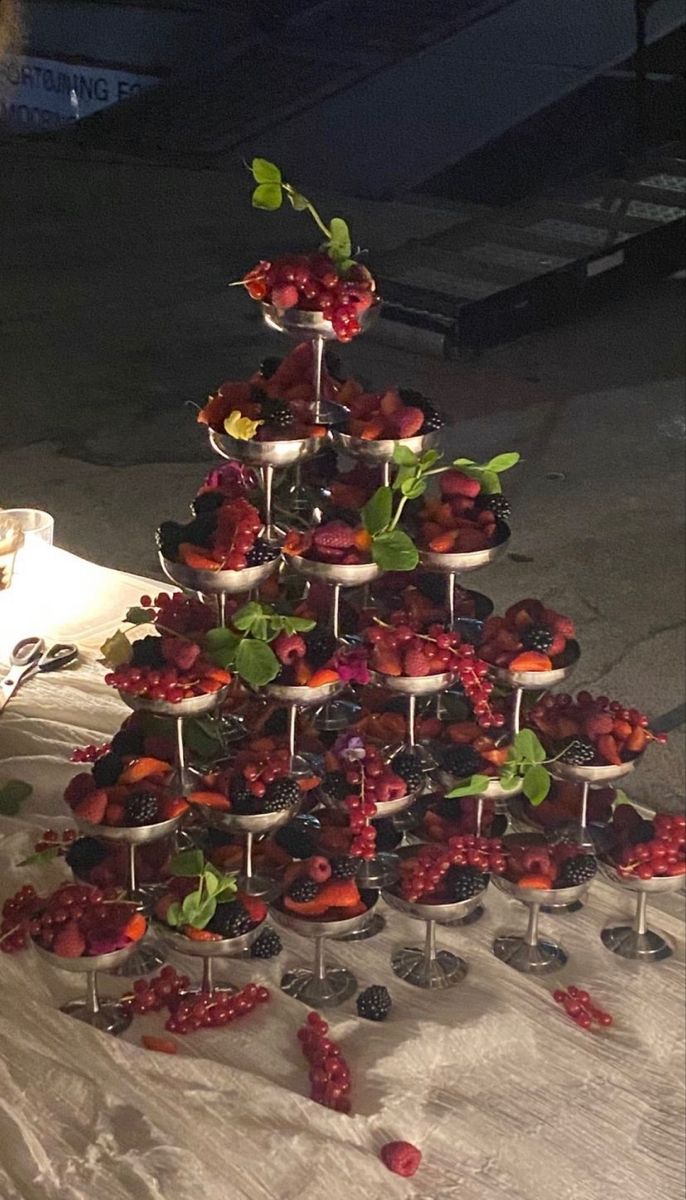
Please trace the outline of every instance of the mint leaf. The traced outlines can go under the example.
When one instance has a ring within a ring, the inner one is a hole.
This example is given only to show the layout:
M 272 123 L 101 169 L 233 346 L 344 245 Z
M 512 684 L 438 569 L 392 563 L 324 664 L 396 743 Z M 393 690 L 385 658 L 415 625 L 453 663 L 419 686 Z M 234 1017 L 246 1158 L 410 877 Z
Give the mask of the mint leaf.
M 235 670 L 244 681 L 255 688 L 263 686 L 271 681 L 278 675 L 281 666 L 272 649 L 266 642 L 252 639 L 245 639 L 240 642 L 235 655 Z
M 380 487 L 363 507 L 361 512 L 364 528 L 372 535 L 378 534 L 385 530 L 391 521 L 392 511 L 392 492 L 390 487 Z
M 409 500 L 417 499 L 426 492 L 427 486 L 427 480 L 420 478 L 414 478 L 410 477 L 402 480 L 400 484 L 400 492 Z
M 405 446 L 399 444 L 394 448 L 393 461 L 400 466 L 407 466 L 416 467 L 420 464 L 418 457 L 412 450 Z
M 281 183 L 282 177 L 280 169 L 274 164 L 262 158 L 256 157 L 252 159 L 251 170 L 255 182 L 259 184 L 270 183 Z
M 194 913 L 193 919 L 189 922 L 196 928 L 201 929 L 205 928 L 216 912 L 217 902 L 214 897 L 209 897 L 198 905 Z
M 100 652 L 106 664 L 115 667 L 120 666 L 130 661 L 133 653 L 131 644 L 122 630 L 117 630 L 110 638 L 106 640 L 100 648 Z
M 198 877 L 203 874 L 204 866 L 204 856 L 201 850 L 186 850 L 175 855 L 170 862 L 169 869 L 172 875 L 183 877 Z
M 372 546 L 372 558 L 382 570 L 393 571 L 406 571 L 413 570 L 418 564 L 419 556 L 415 545 L 405 532 L 397 530 L 380 533 L 373 537 Z
M 499 476 L 496 472 L 489 470 L 483 470 L 477 471 L 475 470 L 470 473 L 480 482 L 482 493 L 488 495 L 500 494 L 502 491 L 502 487 Z
M 207 871 L 205 871 L 204 878 L 205 887 L 209 896 L 212 897 L 216 894 L 220 886 L 219 879 L 215 873 Z
M 33 789 L 31 785 L 19 780 L 11 780 L 0 787 L 0 815 L 13 816 L 18 813 L 23 803 L 32 793 Z
M 17 864 L 20 867 L 48 862 L 60 856 L 61 850 L 59 846 L 51 846 L 46 849 L 32 854 Z
M 206 632 L 205 637 L 205 644 L 208 650 L 218 649 L 231 644 L 236 640 L 236 636 L 231 629 L 223 627 L 217 627 Z
M 302 632 L 309 632 L 315 627 L 316 623 L 315 619 L 295 616 L 284 616 L 282 619 L 282 627 L 287 633 Z
M 200 905 L 200 889 L 187 894 L 184 898 L 181 905 L 182 916 L 187 923 L 193 923 L 193 919 Z
M 515 735 L 510 752 L 517 759 L 536 764 L 545 761 L 546 753 L 535 733 L 529 729 L 524 729 Z
M 167 911 L 165 920 L 169 925 L 174 927 L 182 923 L 183 917 L 181 906 L 178 902 L 174 902 Z
M 485 791 L 489 783 L 489 778 L 484 775 L 475 774 L 471 776 L 458 785 L 452 790 L 446 794 L 446 798 L 453 798 L 471 795 L 480 795 Z
M 265 617 L 274 615 L 273 609 L 263 605 L 256 601 L 250 601 L 237 610 L 232 619 L 232 625 L 242 632 L 252 632 L 255 625 L 265 620 Z
M 486 469 L 498 473 L 508 470 L 515 466 L 520 460 L 521 455 L 517 452 L 511 452 L 498 455 L 489 460 L 485 465 Z
M 442 455 L 439 451 L 433 450 L 428 450 L 421 455 L 420 464 L 421 462 L 422 469 L 428 471 L 441 459 Z
M 125 615 L 125 619 L 127 623 L 135 625 L 151 624 L 151 619 L 149 611 L 139 606 L 129 608 Z
M 524 774 L 523 781 L 523 793 L 534 807 L 541 804 L 548 794 L 551 784 L 551 776 L 544 766 L 540 765 L 529 766 Z
M 341 217 L 333 217 L 329 223 L 330 237 L 328 244 L 327 244 L 330 257 L 335 260 L 348 259 L 351 257 L 352 249 L 351 239 L 347 223 Z
M 255 188 L 252 194 L 252 203 L 253 207 L 267 211 L 275 211 L 281 207 L 283 199 L 282 186 L 278 183 L 262 183 Z

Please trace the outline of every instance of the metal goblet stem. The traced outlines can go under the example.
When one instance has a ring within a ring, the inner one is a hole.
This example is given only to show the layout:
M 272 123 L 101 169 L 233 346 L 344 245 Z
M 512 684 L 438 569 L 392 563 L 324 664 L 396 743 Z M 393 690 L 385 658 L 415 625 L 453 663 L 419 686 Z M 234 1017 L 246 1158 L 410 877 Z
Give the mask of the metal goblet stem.
M 414 749 L 416 742 L 416 696 L 410 692 L 408 699 L 408 743 L 410 748 Z
M 537 947 L 539 938 L 539 924 L 540 904 L 534 903 L 529 906 L 529 911 L 527 929 L 524 938 L 526 945 L 532 947 Z
M 455 595 L 457 575 L 453 572 L 448 572 L 446 583 L 448 616 L 448 628 L 452 631 L 455 625 Z
M 333 590 L 332 617 L 332 632 L 335 639 L 340 641 L 340 584 L 335 583 Z
M 295 756 L 296 736 L 297 708 L 297 704 L 290 704 L 288 711 L 288 736 L 289 758 L 289 770 L 291 770 Z
M 262 468 L 262 477 L 264 494 L 265 516 L 265 524 L 261 536 L 268 545 L 278 545 L 283 539 L 283 532 L 275 524 L 273 518 L 273 473 L 274 469 L 272 463 L 265 463 Z
M 324 352 L 325 342 L 323 337 L 320 335 L 313 339 L 314 378 L 315 394 L 315 398 L 313 418 L 315 424 L 319 424 L 321 420 L 322 379 L 324 362 Z
M 86 971 L 85 982 L 86 993 L 84 999 L 70 1001 L 61 1006 L 60 1011 L 104 1032 L 117 1036 L 127 1028 L 131 1021 L 131 1015 L 124 1012 L 117 1002 L 108 1002 L 102 1005 L 99 996 L 97 982 L 97 972 L 93 970 Z
M 593 840 L 588 828 L 588 804 L 590 785 L 588 781 L 584 781 L 582 785 L 582 792 L 578 836 L 577 840 L 579 845 L 582 849 L 592 851 L 595 849 Z
M 520 731 L 521 725 L 521 709 L 524 691 L 522 687 L 517 687 L 514 692 L 512 715 L 512 731 L 513 735 L 517 735 Z
M 176 747 L 176 768 L 180 790 L 184 795 L 193 790 L 193 786 L 189 777 L 185 753 L 183 716 L 177 716 L 175 723 Z

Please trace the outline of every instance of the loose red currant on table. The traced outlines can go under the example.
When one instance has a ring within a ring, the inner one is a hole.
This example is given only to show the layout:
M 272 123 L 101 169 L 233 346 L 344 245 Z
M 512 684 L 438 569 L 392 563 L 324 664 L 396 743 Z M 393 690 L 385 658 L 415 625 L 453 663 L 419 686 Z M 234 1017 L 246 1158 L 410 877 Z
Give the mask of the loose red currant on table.
M 57 831 L 52 829 L 44 830 L 38 841 L 34 845 L 34 853 L 44 853 L 48 851 L 60 856 L 64 854 L 69 847 L 78 836 L 78 831 L 74 829 L 68 829 L 61 831 Z
M 614 1023 L 611 1015 L 593 1004 L 591 996 L 588 992 L 573 985 L 569 985 L 567 989 L 556 989 L 552 994 L 554 1001 L 564 1007 L 566 1013 L 580 1028 L 591 1029 L 594 1022 L 605 1028 L 609 1027 Z
M 349 1113 L 351 1108 L 349 1096 L 351 1081 L 350 1069 L 339 1048 L 328 1036 L 329 1026 L 317 1012 L 309 1012 L 306 1023 L 298 1030 L 297 1035 L 303 1054 L 310 1065 L 309 1078 L 311 1087 L 310 1098 L 323 1105 L 340 1112 Z

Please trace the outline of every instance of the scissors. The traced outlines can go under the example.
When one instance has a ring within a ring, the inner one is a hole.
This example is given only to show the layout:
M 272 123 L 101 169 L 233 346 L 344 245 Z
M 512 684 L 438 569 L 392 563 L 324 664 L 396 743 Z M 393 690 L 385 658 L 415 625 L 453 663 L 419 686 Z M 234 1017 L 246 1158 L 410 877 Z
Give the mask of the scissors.
M 0 714 L 18 687 L 38 673 L 46 673 L 63 669 L 78 659 L 78 648 L 72 644 L 56 644 L 48 649 L 44 640 L 38 637 L 28 637 L 17 643 L 10 654 L 10 670 L 0 681 Z

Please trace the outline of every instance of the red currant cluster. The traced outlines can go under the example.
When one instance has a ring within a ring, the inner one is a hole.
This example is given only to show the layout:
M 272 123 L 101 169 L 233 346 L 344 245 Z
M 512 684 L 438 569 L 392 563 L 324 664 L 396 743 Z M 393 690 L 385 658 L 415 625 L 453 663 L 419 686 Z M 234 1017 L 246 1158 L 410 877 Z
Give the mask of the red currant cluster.
M 110 747 L 110 743 L 104 743 L 98 746 L 92 744 L 82 748 L 75 748 L 70 757 L 70 762 L 82 764 L 92 763 L 109 751 Z
M 2 920 L 0 924 L 0 950 L 5 953 L 14 953 L 27 947 L 29 931 L 34 915 L 40 908 L 43 902 L 31 885 L 25 885 L 14 895 L 5 901 L 2 908 Z
M 339 1112 L 348 1113 L 352 1110 L 349 1095 L 351 1082 L 350 1069 L 337 1044 L 327 1037 L 329 1026 L 317 1012 L 309 1012 L 306 1023 L 298 1030 L 297 1036 L 303 1053 L 309 1064 L 310 1098 L 320 1104 Z
M 590 1029 L 594 1021 L 604 1028 L 613 1025 L 613 1019 L 611 1015 L 598 1007 L 594 1006 L 589 993 L 571 984 L 566 990 L 558 989 L 553 992 L 553 998 L 557 1004 L 563 1005 L 566 1013 L 576 1024 L 585 1029 Z
M 134 982 L 131 994 L 122 997 L 121 1004 L 128 1011 L 135 1015 L 143 1015 L 149 1012 L 158 1012 L 165 1008 L 173 1009 L 180 993 L 190 990 L 191 982 L 189 976 L 178 973 L 172 965 L 165 965 L 157 976 L 148 979 L 140 978 Z
M 145 932 L 146 920 L 135 912 L 134 904 L 121 900 L 118 889 L 102 889 L 76 884 L 62 884 L 47 900 L 41 900 L 29 925 L 30 935 L 44 948 L 63 957 L 79 957 L 85 954 L 95 955 L 110 952 L 138 939 Z
M 278 779 L 290 776 L 290 755 L 287 747 L 279 746 L 272 738 L 262 738 L 249 744 L 237 754 L 229 768 L 220 774 L 216 783 L 217 790 L 231 797 L 242 784 L 256 798 L 263 797 L 269 784 Z
M 202 634 L 214 626 L 217 620 L 213 608 L 194 597 L 178 592 L 173 594 L 161 593 L 155 598 L 145 595 L 140 598 L 140 606 L 149 612 L 150 621 L 165 632 L 185 636 Z
M 231 679 L 230 675 L 208 664 L 207 673 L 199 676 L 197 671 L 190 675 L 181 673 L 172 667 L 162 669 L 124 664 L 105 676 L 105 683 L 127 694 L 156 701 L 166 701 L 174 704 L 198 695 L 215 693 Z M 215 678 L 217 672 L 222 678 Z M 198 670 L 202 669 L 201 663 Z
M 46 829 L 42 834 L 38 840 L 34 845 L 34 853 L 44 853 L 48 851 L 53 851 L 55 856 L 63 855 L 79 835 L 77 830 L 73 829 L 69 829 L 62 831 L 58 831 L 51 829 Z
M 620 853 L 618 867 L 622 875 L 634 875 L 643 880 L 648 880 L 657 877 L 686 875 L 686 816 L 679 814 L 673 815 L 658 813 L 652 821 L 645 824 L 653 826 L 654 837 L 645 841 L 635 842 L 625 847 Z
M 363 266 L 355 262 L 344 275 L 339 275 L 332 260 L 323 254 L 284 256 L 271 262 L 262 260 L 244 276 L 243 282 L 251 298 L 257 301 L 270 303 L 282 311 L 296 307 L 301 310 L 321 312 L 324 318 L 331 321 L 336 337 L 343 342 L 349 341 L 360 332 L 360 315 L 373 305 L 375 284 L 371 273 Z
M 165 1029 L 173 1033 L 185 1034 L 204 1028 L 216 1028 L 224 1026 L 249 1013 L 258 1005 L 270 1001 L 270 993 L 267 987 L 250 983 L 236 993 L 222 992 L 208 993 L 198 992 L 183 996 L 171 1010 L 171 1014 L 165 1023 Z
M 427 844 L 420 847 L 416 856 L 405 860 L 401 865 L 400 893 L 411 904 L 430 897 L 440 891 L 445 875 L 454 867 L 471 867 L 477 871 L 504 874 L 507 864 L 500 839 L 462 835 L 450 838 L 446 846 Z
M 575 765 L 619 765 L 641 753 L 649 742 L 666 743 L 666 735 L 653 733 L 649 728 L 649 718 L 635 707 L 629 707 L 604 695 L 594 697 L 589 691 L 580 691 L 575 698 L 567 693 L 548 695 L 530 710 L 527 720 L 540 735 L 544 745 L 556 750 L 558 742 L 566 742 L 569 748 L 563 759 Z
M 358 793 L 351 793 L 345 797 L 343 804 L 349 818 L 349 826 L 354 836 L 349 848 L 349 852 L 351 856 L 369 860 L 374 858 L 376 853 L 376 828 L 370 823 L 377 811 L 376 804 Z

